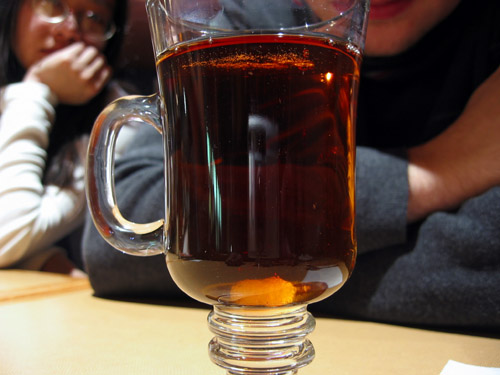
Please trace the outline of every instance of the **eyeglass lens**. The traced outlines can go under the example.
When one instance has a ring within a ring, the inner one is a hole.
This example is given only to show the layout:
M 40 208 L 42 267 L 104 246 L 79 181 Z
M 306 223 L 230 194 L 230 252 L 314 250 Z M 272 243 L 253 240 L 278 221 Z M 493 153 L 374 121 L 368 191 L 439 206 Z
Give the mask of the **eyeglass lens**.
M 63 0 L 34 0 L 32 2 L 34 11 L 38 16 L 47 22 L 52 23 L 60 23 L 64 21 L 73 13 L 74 16 L 79 26 L 80 32 L 90 39 L 95 40 L 102 41 L 110 39 L 115 34 L 115 27 L 113 23 L 107 20 L 105 15 L 102 15 L 97 12 L 90 10 L 74 13 L 70 9 L 68 5 Z

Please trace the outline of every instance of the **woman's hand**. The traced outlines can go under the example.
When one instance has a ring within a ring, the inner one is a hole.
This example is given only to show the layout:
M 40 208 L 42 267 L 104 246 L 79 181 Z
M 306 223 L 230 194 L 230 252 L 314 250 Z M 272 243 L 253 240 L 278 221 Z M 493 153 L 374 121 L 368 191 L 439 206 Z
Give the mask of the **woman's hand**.
M 500 185 L 500 67 L 483 84 L 476 89 L 460 117 L 447 129 L 441 134 L 427 143 L 409 150 L 409 166 L 408 170 L 410 191 L 407 216 L 410 221 L 418 220 L 435 211 L 455 208 L 467 199 L 482 193 L 496 185 Z
M 24 81 L 32 80 L 43 83 L 50 87 L 53 92 L 57 97 L 60 103 L 74 105 L 84 104 L 90 100 L 98 94 L 109 80 L 111 76 L 111 69 L 108 65 L 105 58 L 97 48 L 78 42 L 55 52 L 47 56 L 29 68 L 24 78 Z

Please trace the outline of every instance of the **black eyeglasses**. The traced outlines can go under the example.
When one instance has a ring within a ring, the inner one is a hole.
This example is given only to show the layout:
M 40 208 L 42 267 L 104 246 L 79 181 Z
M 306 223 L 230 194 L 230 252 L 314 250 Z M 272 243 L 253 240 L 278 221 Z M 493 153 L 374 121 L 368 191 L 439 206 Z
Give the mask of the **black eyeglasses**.
M 108 21 L 105 17 L 91 10 L 76 13 L 72 11 L 65 1 L 61 0 L 32 0 L 32 5 L 34 12 L 38 17 L 46 22 L 55 24 L 64 22 L 72 13 L 77 22 L 80 31 L 84 37 L 90 41 L 97 42 L 101 42 L 106 41 L 113 37 L 116 31 L 116 26 L 112 21 Z

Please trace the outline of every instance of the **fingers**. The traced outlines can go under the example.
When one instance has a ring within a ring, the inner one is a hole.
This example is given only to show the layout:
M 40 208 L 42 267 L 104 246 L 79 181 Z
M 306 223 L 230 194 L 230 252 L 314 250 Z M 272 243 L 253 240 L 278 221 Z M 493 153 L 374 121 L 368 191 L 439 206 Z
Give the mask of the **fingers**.
M 96 56 L 94 59 L 80 69 L 80 77 L 85 80 L 90 80 L 95 77 L 103 70 L 107 70 L 109 69 L 103 56 Z
M 105 59 L 102 55 L 98 55 L 85 66 L 82 70 L 80 74 L 81 79 L 82 79 L 90 84 L 96 92 L 100 91 L 109 80 L 111 77 L 111 68 L 107 64 Z
M 72 67 L 77 70 L 82 71 L 90 64 L 92 64 L 95 59 L 99 58 L 103 59 L 96 47 L 88 46 L 80 50 L 78 48 L 78 55 L 75 56 L 75 60 L 73 62 Z
M 112 74 L 112 72 L 110 68 L 106 66 L 101 69 L 97 70 L 95 74 L 93 76 L 93 82 L 94 88 L 96 91 L 100 91 L 110 79 Z
M 92 46 L 87 46 L 82 43 L 74 43 L 77 45 L 71 48 L 70 48 L 68 53 L 73 57 L 72 67 L 78 74 L 81 80 L 88 84 L 90 90 L 96 93 L 100 91 L 109 80 L 111 77 L 111 69 L 107 64 L 107 62 L 104 56 L 98 49 Z
M 59 52 L 65 54 L 69 56 L 76 56 L 80 54 L 86 47 L 86 45 L 82 42 L 76 42 L 60 50 Z
M 107 64 L 105 57 L 100 53 L 98 49 L 92 46 L 84 46 L 83 50 L 77 46 L 73 51 L 78 54 L 74 56 L 74 60 L 72 64 L 72 68 L 76 71 L 78 71 L 81 78 L 85 80 L 90 80 L 94 78 L 99 78 L 105 70 L 109 72 L 110 69 Z

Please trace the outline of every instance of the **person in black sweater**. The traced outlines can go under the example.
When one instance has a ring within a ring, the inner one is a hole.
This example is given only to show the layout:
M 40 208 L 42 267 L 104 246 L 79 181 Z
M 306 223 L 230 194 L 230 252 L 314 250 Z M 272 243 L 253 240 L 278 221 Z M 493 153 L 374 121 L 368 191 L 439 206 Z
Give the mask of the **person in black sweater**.
M 500 328 L 500 25 L 500 4 L 495 0 L 474 1 L 470 0 L 372 0 L 359 95 L 357 124 L 356 193 L 358 252 L 357 264 L 349 281 L 334 295 L 309 307 L 311 311 L 322 314 L 402 324 L 414 324 L 434 326 Z M 128 256 L 111 250 L 88 219 L 83 242 L 86 268 L 96 295 L 107 297 L 131 296 L 176 298 L 183 295 L 168 275 L 163 257 L 141 258 Z M 120 160 L 115 171 L 118 204 L 127 217 L 138 222 L 152 221 L 164 216 L 163 207 L 156 202 L 164 196 L 162 138 L 152 129 L 145 129 L 127 154 Z M 271 15 L 261 13 L 255 1 L 248 10 L 244 2 L 233 0 L 227 3 L 235 19 L 247 22 Z

